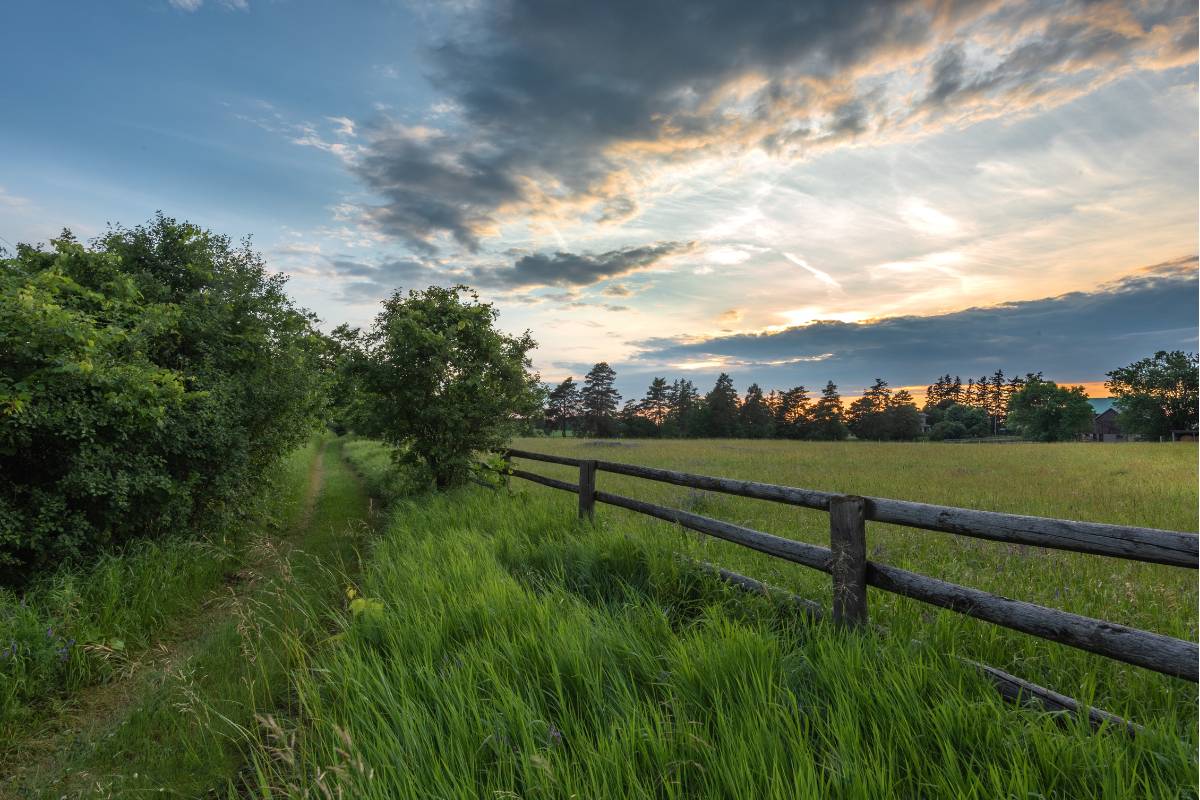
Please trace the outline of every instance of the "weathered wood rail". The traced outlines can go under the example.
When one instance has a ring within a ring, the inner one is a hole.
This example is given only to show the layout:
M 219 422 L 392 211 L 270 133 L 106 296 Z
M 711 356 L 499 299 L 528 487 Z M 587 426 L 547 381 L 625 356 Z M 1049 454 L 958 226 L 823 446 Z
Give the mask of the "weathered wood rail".
M 1196 643 L 1006 597 L 871 561 L 866 558 L 866 522 L 872 521 L 997 541 L 1196 569 L 1200 566 L 1200 538 L 1192 533 L 998 513 L 872 497 L 859 497 L 771 484 L 707 476 L 609 461 L 579 459 L 512 449 L 505 456 L 577 467 L 580 473 L 578 485 L 510 467 L 509 475 L 578 494 L 579 517 L 592 518 L 596 501 L 671 522 L 778 558 L 832 574 L 833 582 L 832 621 L 845 627 L 868 624 L 867 586 L 873 587 L 1044 639 L 1197 683 L 1200 648 Z M 686 511 L 671 508 L 595 489 L 597 472 L 607 472 L 688 487 L 816 509 L 830 513 L 830 548 L 792 540 Z M 989 676 L 1016 692 L 1024 682 L 989 667 Z M 724 579 L 747 588 L 755 584 L 754 580 L 715 568 Z M 1042 700 L 1060 702 L 1063 696 L 1034 686 L 1043 693 Z

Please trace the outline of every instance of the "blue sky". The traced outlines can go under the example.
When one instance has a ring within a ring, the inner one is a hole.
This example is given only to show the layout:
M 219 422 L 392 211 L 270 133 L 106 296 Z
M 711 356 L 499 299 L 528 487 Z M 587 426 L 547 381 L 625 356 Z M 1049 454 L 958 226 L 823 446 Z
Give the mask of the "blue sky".
M 1195 3 L 682 2 L 308 2 L 304 0 L 64 2 L 6 3 L 6 46 L 0 53 L 0 236 L 8 243 L 45 241 L 65 226 L 88 238 L 112 222 L 136 225 L 160 209 L 238 238 L 249 233 L 274 267 L 290 274 L 293 295 L 332 324 L 368 324 L 380 299 L 395 289 L 466 281 L 498 305 L 507 328 L 530 328 L 541 344 L 535 360 L 545 379 L 577 378 L 596 359 L 613 362 L 626 395 L 639 393 L 652 375 L 693 378 L 703 388 L 725 369 L 740 387 L 840 384 L 849 395 L 879 375 L 898 385 L 926 384 L 939 374 L 1042 370 L 1061 380 L 1095 385 L 1107 370 L 1159 349 L 1196 349 L 1198 123 Z

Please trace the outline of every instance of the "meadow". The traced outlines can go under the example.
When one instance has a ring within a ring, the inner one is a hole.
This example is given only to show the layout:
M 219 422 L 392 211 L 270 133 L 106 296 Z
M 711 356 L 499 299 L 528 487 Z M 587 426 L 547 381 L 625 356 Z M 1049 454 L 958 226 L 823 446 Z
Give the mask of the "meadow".
M 679 558 L 680 554 L 720 564 L 829 606 L 829 577 L 603 505 L 594 524 L 575 520 L 575 496 L 513 479 L 511 491 L 476 488 L 392 500 L 389 522 L 377 537 L 338 619 L 339 632 L 314 652 L 309 669 L 295 675 L 290 709 L 262 720 L 250 741 L 255 792 L 269 797 L 1195 797 L 1197 687 L 872 590 L 871 616 L 890 632 L 848 633 L 807 621 L 773 599 L 737 592 Z M 722 441 L 596 442 L 539 438 L 514 442 L 520 448 L 833 490 L 1013 512 L 1195 531 L 1197 459 L 1192 447 L 1055 445 L 980 446 Z M 1196 578 L 1185 570 L 991 543 L 870 524 L 871 558 L 1014 597 L 1196 640 Z M 813 543 L 828 542 L 825 514 L 602 474 L 599 486 Z M 1136 738 L 1004 704 L 986 680 L 952 656 L 973 657 L 1145 725 Z M 382 446 L 357 441 L 345 451 L 370 486 L 388 487 L 388 454 Z M 538 463 L 525 468 L 570 479 L 572 470 Z

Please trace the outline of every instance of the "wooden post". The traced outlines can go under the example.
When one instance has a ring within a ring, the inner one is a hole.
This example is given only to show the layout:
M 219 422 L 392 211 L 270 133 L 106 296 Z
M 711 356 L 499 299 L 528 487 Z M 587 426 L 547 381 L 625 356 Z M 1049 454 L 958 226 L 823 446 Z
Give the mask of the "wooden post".
M 512 472 L 512 456 L 506 452 L 502 454 L 503 484 L 505 489 L 511 489 L 510 478 Z
M 582 519 L 594 520 L 596 460 L 584 460 L 579 463 L 579 473 L 578 516 Z
M 853 496 L 838 496 L 830 499 L 831 560 L 833 588 L 833 619 L 836 624 L 848 627 L 865 625 L 868 619 L 866 581 L 865 504 L 863 497 Z

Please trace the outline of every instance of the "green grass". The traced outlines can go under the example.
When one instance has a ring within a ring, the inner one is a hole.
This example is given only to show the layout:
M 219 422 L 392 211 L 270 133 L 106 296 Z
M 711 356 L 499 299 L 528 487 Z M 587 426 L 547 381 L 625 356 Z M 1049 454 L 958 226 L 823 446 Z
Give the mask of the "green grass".
M 327 640 L 293 684 L 293 709 L 255 732 L 257 795 L 265 797 L 957 797 L 1195 797 L 1197 687 L 872 591 L 872 614 L 892 635 L 850 635 L 796 618 L 770 599 L 741 594 L 678 560 L 676 553 L 704 558 L 828 604 L 828 577 L 601 505 L 596 526 L 575 522 L 573 496 L 514 480 L 514 494 L 472 488 L 395 503 L 387 531 L 375 544 L 360 583 L 365 602 L 339 615 L 340 636 Z M 671 442 L 612 447 L 539 439 L 520 446 L 805 486 L 995 509 L 1194 530 L 1197 518 L 1195 450 L 1169 447 L 824 445 L 733 442 Z M 871 525 L 871 557 L 983 588 L 1191 638 L 1195 637 L 1196 574 L 1099 558 L 1048 553 Z M 950 655 L 974 657 L 1137 720 L 1148 728 L 1136 739 L 1004 704 L 984 679 Z M 602 486 L 810 541 L 825 542 L 827 517 L 813 512 L 601 476 Z M 355 462 L 368 474 L 387 465 L 384 448 L 358 442 Z
M 283 461 L 270 479 L 269 488 L 249 501 L 249 507 L 231 516 L 220 529 L 202 532 L 199 537 L 135 542 L 118 552 L 107 553 L 85 568 L 70 565 L 38 580 L 20 594 L 0 588 L 0 646 L 6 650 L 0 657 L 0 755 L 8 743 L 30 733 L 37 723 L 82 688 L 110 680 L 151 645 L 167 636 L 243 563 L 247 545 L 264 532 L 289 527 L 301 508 L 310 464 L 319 446 L 314 442 Z
M 268 716 L 288 708 L 292 675 L 306 670 L 311 649 L 331 635 L 330 613 L 338 608 L 338 598 L 354 568 L 364 533 L 365 495 L 358 481 L 339 457 L 341 442 L 329 442 L 324 449 L 324 482 L 310 520 L 292 520 L 299 528 L 283 542 L 264 541 L 255 557 L 250 589 L 234 600 L 228 612 L 163 673 L 153 677 L 136 705 L 123 711 L 115 721 L 89 731 L 53 769 L 35 780 L 29 795 L 122 797 L 151 795 L 194 798 L 235 791 L 245 777 L 245 746 Z

